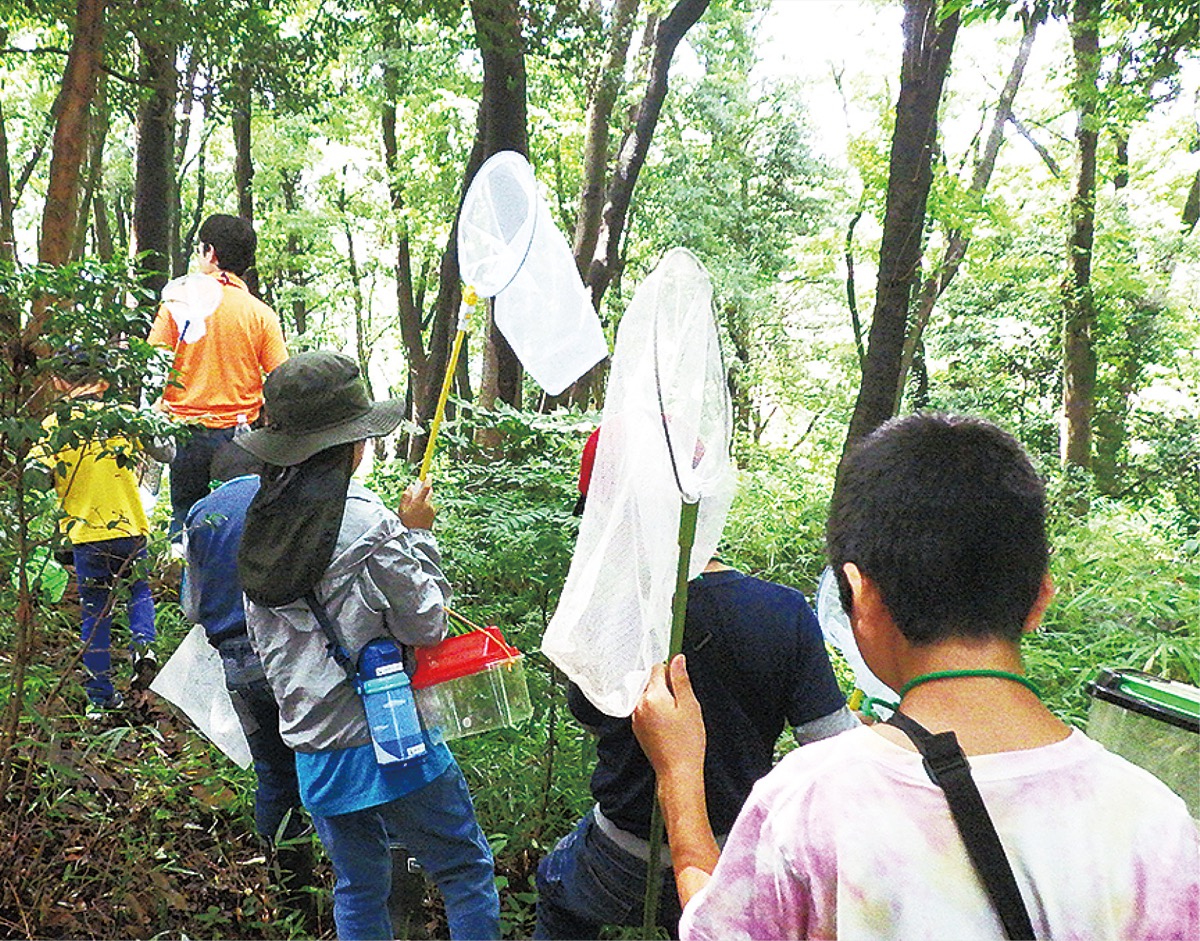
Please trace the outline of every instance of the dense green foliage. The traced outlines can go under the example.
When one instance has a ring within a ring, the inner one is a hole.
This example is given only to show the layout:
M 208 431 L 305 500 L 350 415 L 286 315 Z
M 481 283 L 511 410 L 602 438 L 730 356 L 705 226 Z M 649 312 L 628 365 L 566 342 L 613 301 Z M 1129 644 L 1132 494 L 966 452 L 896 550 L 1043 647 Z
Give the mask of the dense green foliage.
M 77 263 L 57 269 L 32 264 L 48 176 L 48 149 L 73 3 L 0 3 L 0 165 L 12 185 L 13 261 L 0 261 L 0 689 L 6 712 L 0 800 L 0 937 L 331 937 L 327 864 L 308 915 L 282 907 L 252 821 L 253 772 L 237 770 L 156 696 L 132 694 L 128 711 L 98 726 L 83 720 L 77 603 L 39 597 L 35 560 L 60 543 L 54 497 L 35 451 L 117 430 L 142 438 L 168 430 L 149 404 L 166 381 L 162 357 L 142 341 L 152 306 L 131 266 L 137 109 L 152 92 L 139 72 L 145 42 L 175 49 L 174 270 L 183 273 L 200 217 L 238 207 L 233 115 L 249 113 L 260 287 L 284 320 L 290 349 L 354 349 L 379 396 L 405 396 L 409 365 L 397 323 L 398 273 L 406 256 L 420 332 L 430 327 L 441 266 L 475 132 L 483 68 L 467 3 L 166 0 L 109 5 L 104 79 L 96 100 Z M 1018 435 L 1049 482 L 1056 601 L 1023 653 L 1052 710 L 1077 726 L 1087 722 L 1086 683 L 1099 666 L 1135 667 L 1200 686 L 1200 230 L 1200 145 L 1192 106 L 1197 86 L 1195 37 L 1170 32 L 1188 3 L 1116 3 L 1101 29 L 1104 64 L 1093 274 L 1097 379 L 1092 473 L 1060 470 L 1063 286 L 1074 154 L 1069 44 L 1061 21 L 1045 23 L 987 192 L 972 193 L 968 181 L 1019 33 L 1007 2 L 971 2 L 943 102 L 921 276 L 931 275 L 952 231 L 970 235 L 970 250 L 924 332 L 898 409 L 931 408 L 985 414 Z M 834 79 L 799 79 L 762 68 L 764 1 L 715 0 L 684 41 L 600 314 L 611 338 L 635 289 L 666 249 L 684 244 L 710 269 L 735 413 L 740 486 L 720 550 L 724 561 L 813 594 L 823 563 L 823 521 L 861 372 L 848 301 L 869 312 L 884 209 L 895 98 L 894 49 L 874 46 L 896 4 L 864 2 L 852 59 L 827 62 Z M 536 863 L 588 807 L 593 744 L 565 710 L 565 679 L 538 650 L 573 555 L 578 454 L 600 413 L 475 408 L 483 330 L 477 328 L 433 473 L 445 567 L 455 589 L 454 610 L 477 624 L 496 624 L 524 653 L 535 715 L 523 726 L 454 742 L 497 858 L 506 937 L 529 935 Z M 529 153 L 557 224 L 570 236 L 578 208 L 589 97 L 610 26 L 611 4 L 531 2 L 519 4 L 526 21 Z M 110 383 L 105 409 L 79 416 L 47 391 L 55 352 L 80 347 Z M 164 660 L 186 634 L 160 498 L 149 562 Z M 610 129 L 609 170 L 641 92 L 647 55 L 635 36 Z M 369 481 L 393 505 L 413 474 L 408 464 L 382 456 Z M 51 316 L 32 348 L 15 341 L 33 311 L 48 303 Z M 504 447 L 484 452 L 475 444 L 478 429 L 499 429 Z M 670 4 L 642 4 L 638 33 Z M 385 158 L 387 114 L 394 117 L 395 160 Z M 541 391 L 526 379 L 524 402 L 536 403 Z M 434 903 L 426 921 L 444 930 Z

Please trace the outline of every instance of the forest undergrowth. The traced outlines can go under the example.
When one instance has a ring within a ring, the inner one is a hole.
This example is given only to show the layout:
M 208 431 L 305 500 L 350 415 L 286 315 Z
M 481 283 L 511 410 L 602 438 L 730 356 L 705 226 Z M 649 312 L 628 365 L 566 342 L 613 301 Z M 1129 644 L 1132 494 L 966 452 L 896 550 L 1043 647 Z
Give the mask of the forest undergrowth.
M 0 937 L 261 938 L 332 937 L 331 872 L 313 838 L 320 862 L 305 912 L 283 903 L 253 825 L 253 771 L 241 771 L 199 736 L 169 705 L 150 692 L 130 692 L 125 709 L 97 723 L 83 718 L 84 698 L 74 678 L 58 683 L 78 653 L 78 609 L 70 598 L 39 611 L 39 641 L 11 784 L 0 800 Z M 586 421 L 515 414 L 500 417 L 511 445 L 505 460 L 484 460 L 450 430 L 451 459 L 437 465 L 438 537 L 455 593 L 454 608 L 477 623 L 496 624 L 525 654 L 534 715 L 526 725 L 455 741 L 451 745 L 470 783 L 481 824 L 495 851 L 505 937 L 528 937 L 533 927 L 536 863 L 591 805 L 587 786 L 595 749 L 565 707 L 565 679 L 536 651 L 569 566 L 575 538 L 575 471 Z M 1086 683 L 1100 666 L 1134 667 L 1200 685 L 1200 548 L 1192 530 L 1159 509 L 1098 501 L 1085 521 L 1054 511 L 1052 572 L 1060 591 L 1041 632 L 1024 644 L 1028 671 L 1058 715 L 1079 726 L 1087 721 Z M 798 587 L 811 597 L 821 568 L 823 523 L 830 475 L 766 453 L 744 462 L 740 492 L 727 526 L 721 557 L 743 570 Z M 187 632 L 169 580 L 156 578 L 160 656 L 165 659 Z M 407 470 L 381 463 L 370 483 L 393 503 L 407 481 Z M 413 936 L 445 937 L 445 921 L 430 889 Z M 116 671 L 128 685 L 129 664 L 118 659 Z

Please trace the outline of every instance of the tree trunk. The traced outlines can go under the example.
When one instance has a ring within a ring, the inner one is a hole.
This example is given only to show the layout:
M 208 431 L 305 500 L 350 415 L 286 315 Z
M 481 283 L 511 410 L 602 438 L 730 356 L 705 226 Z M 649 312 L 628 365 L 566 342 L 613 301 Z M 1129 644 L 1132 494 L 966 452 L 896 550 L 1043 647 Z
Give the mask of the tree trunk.
M 235 100 L 231 121 L 235 147 L 235 160 L 234 173 L 238 204 L 238 214 L 250 222 L 254 221 L 253 188 L 253 178 L 255 171 L 252 160 L 251 128 L 253 79 L 253 67 L 247 63 L 237 67 L 234 78 Z M 256 264 L 246 271 L 244 279 L 250 292 L 256 296 L 260 294 L 258 272 Z
M 957 11 L 939 21 L 936 0 L 905 0 L 904 45 L 895 125 L 891 149 L 887 195 L 874 308 L 863 375 L 843 453 L 893 415 L 912 289 L 918 274 L 927 201 L 932 179 L 932 159 L 937 139 L 937 112 L 959 22 Z
M 1071 33 L 1075 72 L 1070 90 L 1077 117 L 1076 139 L 1077 147 L 1076 183 L 1070 209 L 1070 234 L 1068 246 L 1068 269 L 1063 288 L 1063 346 L 1064 364 L 1063 395 L 1064 419 L 1062 457 L 1064 465 L 1085 468 L 1091 467 L 1092 431 L 1097 366 L 1093 340 L 1096 317 L 1091 286 L 1091 269 L 1094 228 L 1097 143 L 1098 84 L 1100 60 L 1097 0 L 1075 0 L 1072 11 Z
M 603 297 L 608 288 L 619 275 L 622 241 L 627 225 L 634 188 L 647 155 L 668 89 L 668 77 L 675 50 L 685 34 L 700 18 L 708 7 L 709 0 L 678 0 L 668 16 L 661 20 L 652 19 L 647 29 L 653 33 L 650 69 L 642 99 L 632 113 L 631 125 L 625 134 L 607 188 L 596 235 L 587 237 L 592 246 L 590 263 L 582 253 L 580 231 L 577 226 L 575 253 L 595 310 L 600 311 Z M 604 361 L 591 369 L 572 386 L 570 400 L 573 405 L 586 409 L 607 372 L 608 364 Z
M 895 409 L 898 413 L 910 368 L 935 304 L 955 277 L 968 248 L 971 236 L 960 227 L 948 231 L 941 261 L 924 281 L 904 346 L 899 379 L 897 385 Z M 982 198 L 987 189 L 1004 136 L 1005 123 L 1012 117 L 1012 107 L 1031 53 L 1039 22 L 1031 16 L 1026 16 L 1023 36 L 997 104 L 985 146 L 976 163 L 968 193 L 969 197 L 982 207 Z
M 12 187 L 12 201 L 15 207 L 20 201 L 21 195 L 33 174 L 47 146 L 51 141 L 53 131 L 57 124 L 64 97 L 64 88 L 60 88 L 41 132 L 18 176 Z
M 235 148 L 235 183 L 239 215 L 252 222 L 254 218 L 253 193 L 252 187 L 255 170 L 252 161 L 251 140 L 252 88 L 252 66 L 242 65 L 236 71 L 233 82 L 235 99 L 231 119 Z
M 10 160 L 9 156 L 6 123 L 2 105 L 0 103 L 0 261 L 15 262 L 16 257 L 15 246 L 14 213 Z
M 305 249 L 294 227 L 289 227 L 286 240 L 287 265 L 283 273 L 284 278 L 297 289 L 303 288 L 307 283 L 307 276 L 298 261 Z M 291 173 L 285 168 L 281 168 L 279 172 L 285 211 L 291 219 L 300 209 L 297 197 L 300 181 L 300 172 Z M 308 309 L 304 298 L 298 292 L 291 301 L 292 323 L 297 334 L 303 334 L 307 329 Z M 355 274 L 355 290 L 361 291 L 357 286 L 358 278 Z M 353 254 L 353 244 L 349 247 Z
M 81 184 L 80 172 L 85 160 L 87 145 L 87 119 L 91 101 L 94 95 L 101 57 L 105 0 L 78 0 L 72 41 L 63 78 L 58 117 L 54 130 L 52 155 L 39 244 L 39 263 L 62 265 L 69 259 L 78 211 L 77 205 Z
M 215 124 L 202 133 L 195 157 L 196 163 L 196 190 L 195 201 L 188 227 L 180 236 L 180 243 L 184 248 L 185 262 L 182 273 L 187 269 L 187 258 L 194 249 L 197 234 L 204 217 L 206 193 L 206 163 L 207 143 Z M 214 89 L 208 85 L 201 100 L 203 114 L 211 113 L 214 97 Z M 176 187 L 177 193 L 181 186 L 182 179 L 186 171 L 186 166 L 181 166 L 176 175 L 178 183 Z M 179 226 L 182 230 L 182 207 Z
M 103 156 L 111 118 L 106 93 L 106 76 L 102 73 L 98 78 L 94 106 L 91 113 L 87 181 L 79 217 L 73 258 L 81 258 L 85 248 L 89 216 L 107 212 L 106 206 L 101 195 L 103 184 Z M 103 261 L 110 261 L 113 255 L 111 241 L 107 228 L 107 219 L 97 216 L 94 232 L 94 251 Z
M 342 216 L 343 232 L 347 242 L 347 263 L 354 316 L 354 338 L 356 357 L 361 375 L 370 399 L 375 398 L 370 378 L 369 370 L 371 341 L 369 335 L 369 316 L 366 310 L 361 285 L 361 277 L 357 261 L 354 239 L 354 231 L 346 211 L 345 187 L 344 182 L 339 199 L 339 209 Z
M 652 60 L 646 89 L 635 111 L 632 126 L 625 135 L 607 191 L 607 197 L 593 258 L 584 280 L 592 294 L 593 306 L 599 311 L 603 295 L 617 273 L 620 246 L 635 185 L 646 158 L 668 88 L 668 74 L 675 50 L 685 34 L 699 19 L 708 7 L 709 0 L 678 0 L 668 16 L 659 23 L 655 33 Z
M 608 167 L 609 127 L 614 106 L 622 85 L 628 50 L 638 9 L 638 0 L 616 0 L 612 10 L 608 49 L 595 77 L 587 110 L 587 128 L 583 154 L 583 176 L 574 236 L 573 252 L 581 275 L 585 277 L 595 252 L 605 200 L 605 179 Z
M 417 303 L 413 286 L 410 235 L 404 213 L 404 193 L 399 171 L 396 129 L 396 112 L 399 87 L 399 77 L 394 67 L 384 65 L 384 96 L 381 111 L 381 132 L 391 205 L 396 232 L 396 259 L 394 269 L 397 294 L 397 316 L 408 367 L 406 400 L 409 405 L 408 418 L 423 429 L 433 414 L 423 412 L 431 400 L 431 374 L 444 372 L 444 362 L 439 369 L 432 369 L 422 330 L 422 307 Z M 420 460 L 427 438 L 422 434 L 404 436 L 397 450 L 415 463 Z M 414 454 L 414 444 L 421 450 Z
M 1197 171 L 1192 180 L 1181 216 L 1181 222 L 1185 236 L 1190 234 L 1200 219 L 1200 171 Z
M 136 253 L 141 257 L 141 265 L 145 272 L 142 283 L 157 296 L 168 281 L 170 272 L 171 215 L 170 210 L 174 185 L 174 117 L 176 78 L 173 47 L 139 41 L 142 77 L 151 87 L 150 93 L 139 105 L 137 111 L 137 149 L 133 220 L 133 235 Z
M 172 171 L 172 194 L 170 243 L 171 277 L 179 277 L 187 273 L 193 246 L 191 232 L 184 232 L 183 208 L 181 196 L 185 171 L 184 163 L 192 128 L 192 116 L 196 100 L 196 84 L 199 68 L 199 61 L 193 50 L 189 57 L 188 66 L 180 84 L 182 96 L 179 106 L 179 118 L 175 127 L 174 160 Z
M 484 75 L 477 128 L 483 141 L 484 159 L 500 151 L 512 150 L 528 156 L 528 141 L 526 121 L 526 77 L 520 8 L 515 0 L 472 0 L 470 4 L 483 63 Z M 489 303 L 479 398 L 484 409 L 491 408 L 497 399 L 515 407 L 521 406 L 521 366 L 508 343 L 495 325 Z M 480 431 L 481 444 L 493 447 L 499 444 L 497 434 L 490 431 Z
M 77 206 L 81 185 L 81 173 L 87 146 L 87 118 L 101 62 L 105 4 L 105 0 L 78 0 L 72 38 L 58 103 L 58 116 L 53 137 L 53 146 L 39 242 L 38 258 L 41 264 L 62 265 L 68 261 L 74 238 L 74 228 L 78 214 Z M 45 301 L 38 301 L 23 332 L 23 344 L 28 347 L 40 335 L 49 312 Z

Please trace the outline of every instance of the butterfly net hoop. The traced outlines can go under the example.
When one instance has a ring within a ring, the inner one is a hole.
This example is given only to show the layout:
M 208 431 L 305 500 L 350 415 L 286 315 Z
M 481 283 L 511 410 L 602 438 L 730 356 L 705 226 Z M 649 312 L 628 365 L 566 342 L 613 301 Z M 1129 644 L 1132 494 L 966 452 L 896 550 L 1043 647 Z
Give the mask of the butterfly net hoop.
M 899 698 L 896 693 L 876 677 L 864 660 L 853 634 L 849 618 L 842 604 L 836 578 L 832 569 L 826 566 L 820 577 L 816 595 L 816 614 L 825 639 L 844 657 L 854 674 L 856 686 L 869 697 L 886 701 L 894 701 Z
M 639 287 L 619 326 L 593 471 L 576 549 L 560 601 L 543 640 L 542 651 L 574 681 L 597 708 L 613 717 L 630 715 L 654 664 L 665 661 L 670 643 L 671 609 L 679 554 L 678 539 L 681 499 L 699 503 L 696 537 L 688 565 L 689 579 L 699 574 L 716 550 L 735 488 L 735 471 L 729 454 L 731 415 L 707 272 L 691 252 L 675 248 Z
M 532 168 L 522 154 L 503 150 L 482 164 L 467 192 L 459 218 L 458 241 L 460 271 L 464 281 L 482 297 L 494 297 L 494 320 L 528 373 L 551 395 L 559 394 L 608 354 L 607 342 L 568 245 L 539 193 Z

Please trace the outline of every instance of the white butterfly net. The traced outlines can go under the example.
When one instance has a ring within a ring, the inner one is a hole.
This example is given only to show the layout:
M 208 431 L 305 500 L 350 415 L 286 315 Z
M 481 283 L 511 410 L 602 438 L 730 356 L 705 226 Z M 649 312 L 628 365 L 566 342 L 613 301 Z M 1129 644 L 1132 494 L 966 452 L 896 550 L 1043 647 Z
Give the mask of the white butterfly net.
M 522 155 L 506 150 L 491 157 L 478 171 L 464 200 L 459 220 L 458 243 L 460 270 L 464 281 L 484 297 L 495 297 L 493 316 L 497 325 L 526 370 L 550 395 L 557 395 L 609 353 L 603 331 L 563 234 L 558 230 L 544 201 L 540 198 L 532 168 Z
M 711 285 L 707 272 L 691 252 L 678 248 L 668 253 L 636 293 L 619 326 L 595 460 L 576 549 L 560 601 L 544 637 L 542 649 L 603 713 L 615 716 L 630 715 L 654 665 L 667 657 L 670 637 L 671 609 L 679 553 L 678 536 L 681 498 L 699 503 L 697 533 L 689 564 L 689 578 L 697 576 L 716 550 L 735 487 L 735 472 L 729 454 L 731 416 L 717 333 L 711 310 Z
M 834 573 L 831 568 L 826 567 L 820 576 L 816 597 L 816 615 L 826 640 L 843 655 L 854 674 L 856 686 L 865 694 L 875 699 L 891 702 L 898 700 L 898 695 L 874 675 L 865 661 L 855 640 L 848 615 L 843 607 Z

